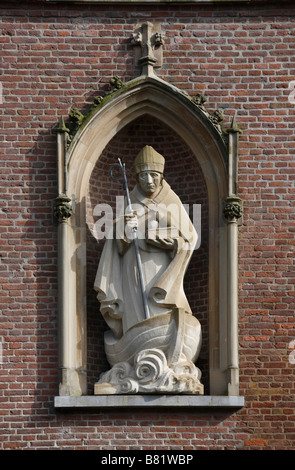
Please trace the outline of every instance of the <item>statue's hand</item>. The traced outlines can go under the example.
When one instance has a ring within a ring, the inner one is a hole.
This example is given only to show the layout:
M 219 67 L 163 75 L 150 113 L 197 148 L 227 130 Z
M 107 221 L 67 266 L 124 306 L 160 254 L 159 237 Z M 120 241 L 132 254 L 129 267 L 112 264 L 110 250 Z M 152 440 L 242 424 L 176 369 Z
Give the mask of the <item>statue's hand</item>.
M 138 220 L 137 216 L 135 212 L 132 213 L 127 215 L 125 215 L 125 232 L 128 238 L 132 238 L 131 235 L 131 233 L 136 231 L 138 227 Z
M 148 242 L 149 243 L 154 245 L 162 249 L 167 250 L 173 250 L 175 245 L 175 240 L 171 238 L 167 237 L 168 238 L 159 238 L 158 236 L 154 239 L 149 239 Z

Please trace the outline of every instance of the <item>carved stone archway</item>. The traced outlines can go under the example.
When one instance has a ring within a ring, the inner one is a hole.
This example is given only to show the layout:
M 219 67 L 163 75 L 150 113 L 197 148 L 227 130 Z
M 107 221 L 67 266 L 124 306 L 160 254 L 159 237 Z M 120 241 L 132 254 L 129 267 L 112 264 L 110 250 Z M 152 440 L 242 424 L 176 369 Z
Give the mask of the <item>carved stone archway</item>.
M 191 98 L 185 93 L 154 76 L 143 75 L 125 85 L 121 84 L 113 93 L 98 101 L 82 121 L 68 147 L 69 130 L 62 124 L 57 128 L 58 144 L 59 194 L 56 204 L 56 214 L 59 220 L 58 234 L 59 244 L 59 290 L 60 346 L 60 384 L 59 395 L 64 396 L 86 395 L 87 319 L 86 290 L 86 197 L 89 180 L 94 167 L 107 144 L 125 126 L 144 114 L 156 117 L 180 136 L 191 150 L 201 168 L 207 185 L 209 209 L 209 320 L 210 380 L 210 395 L 226 395 L 235 396 L 239 395 L 238 364 L 238 250 L 238 220 L 241 215 L 241 202 L 237 194 L 237 146 L 239 129 L 233 123 L 225 135 L 220 126 L 217 113 L 211 117 L 204 107 L 202 97 Z

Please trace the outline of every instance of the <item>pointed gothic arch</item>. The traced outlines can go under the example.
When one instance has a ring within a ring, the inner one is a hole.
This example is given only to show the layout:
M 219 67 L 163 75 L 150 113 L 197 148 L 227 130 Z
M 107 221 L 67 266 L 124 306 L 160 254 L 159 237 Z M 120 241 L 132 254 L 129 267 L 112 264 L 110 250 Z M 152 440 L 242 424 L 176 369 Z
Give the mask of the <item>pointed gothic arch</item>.
M 58 129 L 59 195 L 57 201 L 56 212 L 59 218 L 59 289 L 60 345 L 60 396 L 86 395 L 87 350 L 86 259 L 86 197 L 90 176 L 105 147 L 117 133 L 134 120 L 146 114 L 156 117 L 181 137 L 190 149 L 202 171 L 207 186 L 209 209 L 209 344 L 210 366 L 210 395 L 238 395 L 238 342 L 237 319 L 237 222 L 240 216 L 240 201 L 236 194 L 237 178 L 237 128 L 233 126 L 228 133 L 229 145 L 225 144 L 222 133 L 203 106 L 194 102 L 188 95 L 154 76 L 142 76 L 117 90 L 91 111 L 77 131 L 68 149 L 66 143 L 68 135 L 64 127 Z M 224 213 L 225 202 L 228 208 Z

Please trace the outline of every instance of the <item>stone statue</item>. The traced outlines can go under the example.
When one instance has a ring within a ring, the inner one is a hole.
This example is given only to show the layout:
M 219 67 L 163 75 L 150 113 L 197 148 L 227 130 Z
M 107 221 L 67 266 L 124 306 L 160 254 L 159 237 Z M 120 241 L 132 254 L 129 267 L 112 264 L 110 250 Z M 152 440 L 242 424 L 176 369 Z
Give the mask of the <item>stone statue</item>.
M 137 184 L 130 195 L 127 188 L 127 206 L 123 216 L 114 221 L 114 235 L 112 239 L 107 239 L 101 257 L 94 285 L 100 305 L 100 310 L 110 330 L 105 333 L 105 350 L 111 369 L 101 375 L 94 388 L 94 394 L 161 393 L 184 393 L 203 394 L 203 386 L 200 382 L 201 373 L 194 363 L 199 354 L 201 343 L 201 329 L 199 321 L 193 316 L 183 288 L 183 279 L 197 241 L 197 234 L 180 200 L 163 178 L 165 159 L 150 146 L 145 146 L 133 161 Z

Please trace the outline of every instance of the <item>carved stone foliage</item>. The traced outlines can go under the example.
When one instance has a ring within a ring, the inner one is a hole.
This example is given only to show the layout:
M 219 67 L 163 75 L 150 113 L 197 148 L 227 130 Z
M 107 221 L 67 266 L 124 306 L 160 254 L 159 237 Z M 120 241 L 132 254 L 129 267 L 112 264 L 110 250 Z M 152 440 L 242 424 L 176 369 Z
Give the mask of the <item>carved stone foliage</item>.
M 87 113 L 82 113 L 81 111 L 74 107 L 70 110 L 66 124 L 63 118 L 61 118 L 58 124 L 53 129 L 54 132 L 62 132 L 67 133 L 66 145 L 66 149 L 68 149 L 74 137 L 77 132 L 84 124 L 92 113 L 97 111 L 105 104 L 106 104 L 113 95 L 116 92 L 124 87 L 124 82 L 118 77 L 120 76 L 115 75 L 109 80 L 110 88 L 109 92 L 106 93 L 105 96 L 96 96 L 93 101 L 93 103 L 86 112 Z
M 242 203 L 241 199 L 237 197 L 228 197 L 224 208 L 224 215 L 225 217 L 228 221 L 233 220 L 238 220 L 242 215 L 243 214 Z
M 54 214 L 56 218 L 59 222 L 65 221 L 72 215 L 72 211 L 71 200 L 68 196 L 63 195 L 56 197 L 54 208 Z
M 201 107 L 205 107 L 204 106 L 207 101 L 207 97 L 204 95 L 200 93 L 198 93 L 191 99 L 194 104 Z

